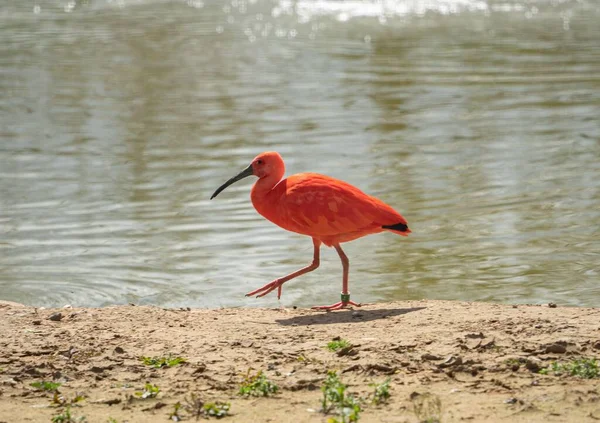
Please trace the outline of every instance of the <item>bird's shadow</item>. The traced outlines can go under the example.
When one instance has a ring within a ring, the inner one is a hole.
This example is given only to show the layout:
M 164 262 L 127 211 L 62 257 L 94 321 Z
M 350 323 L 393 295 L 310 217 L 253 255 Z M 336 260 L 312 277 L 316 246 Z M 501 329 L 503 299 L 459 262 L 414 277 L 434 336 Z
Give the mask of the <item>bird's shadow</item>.
M 383 309 L 370 310 L 366 309 L 359 309 L 329 312 L 316 312 L 313 314 L 291 317 L 293 318 L 275 320 L 277 323 L 284 326 L 298 325 L 316 325 L 325 324 L 348 323 L 356 323 L 377 320 L 418 311 L 427 307 L 413 307 L 411 308 Z

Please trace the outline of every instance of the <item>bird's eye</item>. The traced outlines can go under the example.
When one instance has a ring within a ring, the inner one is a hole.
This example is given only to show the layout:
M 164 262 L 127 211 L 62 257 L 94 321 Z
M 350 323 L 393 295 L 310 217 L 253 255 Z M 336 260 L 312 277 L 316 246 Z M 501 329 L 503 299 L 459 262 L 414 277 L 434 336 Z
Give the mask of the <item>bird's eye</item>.
M 262 165 L 264 163 L 262 159 L 259 159 L 259 161 L 258 159 L 256 163 L 259 165 Z

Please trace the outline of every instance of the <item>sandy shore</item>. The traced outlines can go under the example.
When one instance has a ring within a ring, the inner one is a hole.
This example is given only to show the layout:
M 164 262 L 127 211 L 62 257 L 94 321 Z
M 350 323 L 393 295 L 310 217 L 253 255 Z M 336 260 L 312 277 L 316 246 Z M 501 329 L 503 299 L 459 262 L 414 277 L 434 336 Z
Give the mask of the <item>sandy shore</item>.
M 88 422 L 168 422 L 177 402 L 183 405 L 177 413 L 182 421 L 195 421 L 192 396 L 206 403 L 218 401 L 230 403 L 229 414 L 222 421 L 241 422 L 324 422 L 337 415 L 321 413 L 322 385 L 328 370 L 336 370 L 348 393 L 363 398 L 359 421 L 370 422 L 470 421 L 475 422 L 600 422 L 600 380 L 537 373 L 554 361 L 567 362 L 577 357 L 600 358 L 600 309 L 430 301 L 409 301 L 368 305 L 359 309 L 327 313 L 301 309 L 167 309 L 129 305 L 103 308 L 38 309 L 11 303 L 0 303 L 0 422 L 47 422 L 64 412 L 68 402 L 73 418 L 85 416 Z M 249 369 L 251 375 L 259 371 L 280 388 L 273 397 L 239 397 L 238 390 Z M 378 405 L 372 404 L 373 384 L 383 382 L 390 377 L 389 402 Z M 140 361 L 140 357 L 183 357 L 186 363 L 155 368 Z M 325 348 L 337 336 L 353 345 L 337 353 Z M 56 398 L 52 392 L 30 386 L 36 382 L 61 382 Z M 140 398 L 147 382 L 161 389 L 155 397 Z M 75 402 L 77 395 L 85 398 Z

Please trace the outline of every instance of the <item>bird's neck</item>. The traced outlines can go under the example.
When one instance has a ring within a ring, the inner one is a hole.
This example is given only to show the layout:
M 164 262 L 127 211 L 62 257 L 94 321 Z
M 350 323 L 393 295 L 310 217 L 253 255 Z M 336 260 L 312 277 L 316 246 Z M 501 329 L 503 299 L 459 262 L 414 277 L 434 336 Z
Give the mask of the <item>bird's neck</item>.
M 268 219 L 272 220 L 269 212 L 274 210 L 270 205 L 270 200 L 276 197 L 272 195 L 273 189 L 277 186 L 281 179 L 281 175 L 269 175 L 258 180 L 252 188 L 251 194 L 251 198 L 253 205 L 259 213 Z

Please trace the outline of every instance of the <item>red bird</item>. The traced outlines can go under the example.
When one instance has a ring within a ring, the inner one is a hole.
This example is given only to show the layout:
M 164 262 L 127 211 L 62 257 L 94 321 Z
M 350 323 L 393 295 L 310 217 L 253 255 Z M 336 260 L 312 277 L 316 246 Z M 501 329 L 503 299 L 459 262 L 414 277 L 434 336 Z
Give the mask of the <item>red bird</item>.
M 339 244 L 371 234 L 387 231 L 406 237 L 410 232 L 405 219 L 391 207 L 380 200 L 366 194 L 348 183 L 328 176 L 312 173 L 301 173 L 282 179 L 285 172 L 284 161 L 277 152 L 264 152 L 255 157 L 248 167 L 227 181 L 214 192 L 210 199 L 215 198 L 219 193 L 232 184 L 246 177 L 253 175 L 259 178 L 252 188 L 251 199 L 254 207 L 262 216 L 279 226 L 287 230 L 312 237 L 314 248 L 313 263 L 286 276 L 277 279 L 245 295 L 261 297 L 276 289 L 280 299 L 283 283 L 318 268 L 320 263 L 320 247 L 322 243 L 330 247 L 334 247 L 339 255 L 343 266 L 343 286 L 341 294 L 341 301 L 332 305 L 313 307 L 314 309 L 333 310 L 344 308 L 348 305 L 361 306 L 350 300 L 348 285 L 349 261 Z

